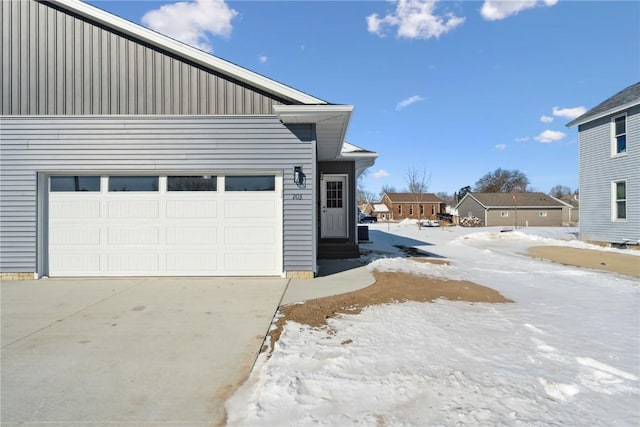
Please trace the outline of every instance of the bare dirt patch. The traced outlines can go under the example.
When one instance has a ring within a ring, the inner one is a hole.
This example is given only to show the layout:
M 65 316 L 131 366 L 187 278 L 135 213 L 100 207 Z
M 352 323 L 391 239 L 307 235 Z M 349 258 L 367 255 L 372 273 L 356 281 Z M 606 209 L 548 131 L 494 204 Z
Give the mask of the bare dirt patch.
M 636 277 L 640 277 L 640 257 L 621 253 L 586 249 L 573 248 L 561 246 L 540 246 L 528 248 L 528 255 L 535 258 L 539 258 L 562 264 L 612 272 Z
M 431 302 L 440 298 L 457 301 L 492 303 L 507 303 L 512 302 L 493 289 L 467 281 L 451 280 L 419 276 L 401 272 L 386 272 L 374 271 L 375 283 L 368 287 L 355 291 L 327 297 L 309 300 L 301 303 L 287 305 L 280 307 L 279 312 L 281 316 L 277 321 L 276 326 L 269 334 L 271 347 L 278 340 L 286 322 L 291 321 L 315 327 L 320 327 L 326 324 L 327 319 L 343 314 L 357 314 L 365 307 L 374 305 L 408 301 Z M 446 261 L 421 259 L 420 262 L 446 263 Z M 266 346 L 263 351 L 267 350 Z

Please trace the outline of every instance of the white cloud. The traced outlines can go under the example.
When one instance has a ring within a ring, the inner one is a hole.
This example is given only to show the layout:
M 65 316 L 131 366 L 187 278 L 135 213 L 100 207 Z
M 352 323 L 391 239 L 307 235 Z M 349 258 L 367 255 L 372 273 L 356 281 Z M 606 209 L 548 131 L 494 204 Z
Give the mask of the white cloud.
M 388 177 L 390 174 L 386 171 L 383 169 L 381 169 L 371 174 L 372 178 L 377 179 Z
M 230 36 L 232 29 L 231 21 L 238 13 L 234 10 L 229 8 L 224 0 L 197 0 L 178 2 L 164 5 L 157 9 L 147 12 L 142 18 L 142 23 L 151 29 L 192 46 L 212 53 L 212 46 L 208 35 L 214 35 L 226 37 Z
M 491 21 L 504 19 L 512 15 L 518 14 L 520 11 L 540 6 L 554 6 L 558 0 L 485 0 L 481 9 L 481 14 L 484 19 Z
M 529 136 L 526 136 L 522 137 L 518 137 L 514 140 L 517 142 L 525 142 L 529 140 L 530 138 Z
M 259 59 L 258 57 L 260 63 L 266 63 L 268 61 L 268 57 L 265 55 L 259 55 Z
M 544 115 L 540 117 L 540 121 L 543 123 L 549 123 L 553 122 L 554 118 L 550 116 L 546 116 Z
M 421 97 L 417 95 L 415 95 L 399 102 L 396 107 L 396 110 L 400 110 L 414 103 L 425 100 Z
M 399 0 L 395 10 L 381 18 L 376 14 L 369 15 L 366 19 L 369 32 L 380 36 L 384 36 L 385 27 L 397 27 L 397 37 L 413 39 L 428 39 L 434 37 L 438 38 L 439 36 L 448 32 L 465 22 L 465 17 L 458 17 L 450 13 L 446 13 L 438 15 L 434 13 L 438 0 Z
M 586 108 L 583 106 L 578 106 L 580 107 L 566 108 L 553 107 L 553 115 L 558 117 L 562 117 L 570 119 L 574 119 L 578 117 L 586 112 Z
M 565 133 L 558 131 L 549 130 L 545 130 L 533 139 L 542 143 L 550 143 L 554 141 L 558 141 L 564 138 L 566 135 Z
M 505 150 L 507 147 L 507 145 L 505 144 L 498 144 L 494 147 L 498 150 Z

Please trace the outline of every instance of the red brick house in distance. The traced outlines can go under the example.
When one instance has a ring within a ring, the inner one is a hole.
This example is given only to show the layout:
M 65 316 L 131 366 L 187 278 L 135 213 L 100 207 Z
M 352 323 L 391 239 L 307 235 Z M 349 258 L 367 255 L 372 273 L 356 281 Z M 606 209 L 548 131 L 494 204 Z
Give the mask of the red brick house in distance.
M 445 213 L 446 203 L 434 194 L 430 193 L 385 193 L 381 199 L 381 203 L 387 206 L 390 212 L 390 219 L 398 221 L 405 219 L 426 219 L 437 220 L 437 213 Z

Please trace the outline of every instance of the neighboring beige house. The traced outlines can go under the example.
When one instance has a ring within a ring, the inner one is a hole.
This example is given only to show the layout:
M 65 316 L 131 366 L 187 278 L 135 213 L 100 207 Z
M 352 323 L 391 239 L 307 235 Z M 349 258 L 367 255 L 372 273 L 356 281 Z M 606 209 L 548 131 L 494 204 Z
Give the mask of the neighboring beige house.
M 540 192 L 517 192 L 513 193 L 467 193 L 460 202 L 455 206 L 460 218 L 467 217 L 478 217 L 484 226 L 560 226 L 565 225 L 565 218 L 569 217 L 565 210 L 570 209 L 570 205 L 553 197 Z
M 439 213 L 445 213 L 446 203 L 434 194 L 430 193 L 421 193 L 417 194 L 411 193 L 385 193 L 381 200 L 381 204 L 384 204 L 389 210 L 390 219 L 394 220 L 413 219 L 429 219 L 436 220 Z

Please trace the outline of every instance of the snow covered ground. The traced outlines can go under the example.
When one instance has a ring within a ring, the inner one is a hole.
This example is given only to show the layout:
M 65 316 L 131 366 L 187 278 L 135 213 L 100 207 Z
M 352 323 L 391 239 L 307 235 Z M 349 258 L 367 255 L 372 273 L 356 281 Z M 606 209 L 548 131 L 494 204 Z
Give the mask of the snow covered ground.
M 405 271 L 423 275 L 467 280 L 496 289 L 515 304 L 468 303 L 439 300 L 434 303 L 407 302 L 370 307 L 357 314 L 329 320 L 330 330 L 288 323 L 270 358 L 261 355 L 248 381 L 227 402 L 228 426 L 498 426 L 640 426 L 640 287 L 637 278 L 536 260 L 522 255 L 529 246 L 556 245 L 606 250 L 575 240 L 575 228 L 529 228 L 503 233 L 497 228 L 419 228 L 407 222 L 398 224 L 377 224 L 369 226 L 371 243 L 363 244 L 371 269 Z M 395 245 L 414 246 L 451 260 L 451 266 L 407 261 Z M 623 252 L 640 256 L 640 250 Z

